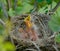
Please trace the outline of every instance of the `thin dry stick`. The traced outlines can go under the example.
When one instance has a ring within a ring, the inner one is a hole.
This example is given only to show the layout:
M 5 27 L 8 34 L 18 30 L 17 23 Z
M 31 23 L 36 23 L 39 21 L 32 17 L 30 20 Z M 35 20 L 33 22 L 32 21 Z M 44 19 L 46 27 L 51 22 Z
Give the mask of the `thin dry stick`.
M 49 36 L 48 39 L 54 38 L 56 36 L 56 32 L 54 32 L 52 36 L 51 34 L 50 38 Z
M 25 50 L 32 51 L 36 51 L 38 50 L 32 49 L 27 49 Z
M 5 22 L 1 19 L 0 18 L 0 23 L 5 26 Z
M 12 37 L 12 32 L 10 30 L 9 34 L 12 44 L 14 44 L 14 41 Z
M 57 47 L 54 45 L 52 45 L 56 51 L 59 51 Z
M 51 10 L 51 12 L 55 12 L 60 5 L 60 0 L 55 7 Z
M 38 47 L 34 41 L 31 41 L 37 49 L 38 51 L 42 51 L 41 50 L 39 47 L 39 45 Z

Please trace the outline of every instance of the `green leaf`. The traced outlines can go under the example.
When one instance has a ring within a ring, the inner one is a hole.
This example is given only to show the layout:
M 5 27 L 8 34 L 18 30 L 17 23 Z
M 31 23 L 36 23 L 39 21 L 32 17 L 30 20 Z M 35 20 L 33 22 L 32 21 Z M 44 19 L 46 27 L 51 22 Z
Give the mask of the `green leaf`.
M 60 43 L 60 34 L 57 34 L 55 37 L 55 41 L 58 43 Z
M 25 2 L 24 4 L 23 2 L 23 6 L 19 7 L 16 8 L 16 13 L 19 14 L 24 14 L 30 12 L 30 11 L 33 7 L 33 6 Z
M 9 16 L 14 17 L 15 16 L 15 12 L 11 7 L 8 12 Z
M 52 15 L 52 17 L 50 21 L 49 20 L 49 25 L 52 30 L 58 32 L 60 31 L 60 6 L 56 11 L 54 15 Z
M 17 7 L 16 10 L 16 14 L 20 15 L 22 9 L 23 9 L 22 5 L 21 7 Z
M 56 13 L 59 17 L 60 15 L 60 7 L 58 7 L 56 11 Z
M 53 15 L 50 21 L 49 20 L 49 25 L 52 30 L 56 32 L 59 32 L 60 30 L 60 16 L 56 15 Z
M 0 51 L 15 51 L 15 46 L 11 43 L 7 41 L 5 41 L 4 37 L 6 36 L 0 36 Z

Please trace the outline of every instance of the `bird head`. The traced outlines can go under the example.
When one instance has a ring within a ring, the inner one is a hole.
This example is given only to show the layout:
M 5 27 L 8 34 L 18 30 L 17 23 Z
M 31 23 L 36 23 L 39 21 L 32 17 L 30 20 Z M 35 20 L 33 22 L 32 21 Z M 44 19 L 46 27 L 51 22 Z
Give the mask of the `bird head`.
M 31 19 L 30 15 L 24 19 L 24 21 L 25 23 L 28 28 L 31 28 L 32 25 L 31 20 Z

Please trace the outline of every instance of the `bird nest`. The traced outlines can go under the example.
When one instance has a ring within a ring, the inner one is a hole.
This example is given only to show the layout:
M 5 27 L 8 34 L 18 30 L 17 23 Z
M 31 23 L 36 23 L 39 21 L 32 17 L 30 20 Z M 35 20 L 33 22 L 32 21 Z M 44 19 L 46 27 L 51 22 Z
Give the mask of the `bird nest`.
M 49 22 L 50 18 L 48 15 L 42 14 L 37 14 L 33 13 L 35 14 L 30 14 L 31 20 L 31 22 L 35 23 L 33 24 L 33 28 L 31 29 L 35 29 L 36 33 L 38 36 L 38 41 L 40 41 L 39 44 L 41 41 L 40 40 L 46 41 L 45 40 L 47 41 L 47 38 L 52 35 L 52 31 L 50 29 L 48 25 L 48 20 Z M 20 30 L 21 31 L 22 31 L 22 29 L 21 29 L 19 28 L 21 28 L 23 28 L 24 32 L 26 27 L 26 26 L 24 22 L 24 19 L 30 15 L 26 14 L 24 15 L 17 16 L 12 18 L 11 20 L 13 24 L 13 27 L 11 33 L 12 35 L 11 36 L 15 39 L 21 41 L 19 40 L 28 41 L 32 41 L 29 37 L 27 38 L 22 38 L 22 36 L 24 36 L 25 32 L 23 35 L 22 33 L 22 32 L 20 32 L 19 31 L 19 29 L 20 29 Z M 32 35 L 31 34 L 31 36 L 32 36 Z M 37 41 L 37 40 L 36 39 L 36 41 Z

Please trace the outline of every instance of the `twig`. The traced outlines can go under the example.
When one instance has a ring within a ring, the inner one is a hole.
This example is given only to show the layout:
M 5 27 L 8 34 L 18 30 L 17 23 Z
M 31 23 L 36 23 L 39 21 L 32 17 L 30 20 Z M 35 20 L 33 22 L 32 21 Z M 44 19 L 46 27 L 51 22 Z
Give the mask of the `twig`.
M 26 50 L 32 51 L 36 51 L 38 50 L 32 49 L 27 49 Z
M 56 51 L 59 51 L 57 47 L 54 45 L 52 45 Z
M 60 0 L 55 7 L 51 10 L 51 12 L 55 12 L 60 5 Z
M 8 18 L 8 14 L 4 4 L 1 0 L 1 7 L 3 11 L 4 16 Z
M 0 19 L 0 23 L 5 26 L 5 22 L 4 21 Z
M 7 4 L 8 10 L 12 7 L 11 5 L 11 1 L 13 0 L 7 0 Z
M 53 32 L 55 33 L 48 38 L 49 39 L 54 38 L 56 36 L 56 32 Z
M 12 31 L 9 31 L 9 33 L 10 39 L 12 44 L 14 45 L 14 41 L 12 37 Z
M 31 13 L 37 12 L 38 10 L 38 8 L 37 3 L 38 5 L 37 0 L 35 0 L 34 5 L 34 7 Z
M 31 41 L 37 49 L 39 51 L 41 51 L 41 49 L 37 46 L 35 42 Z

